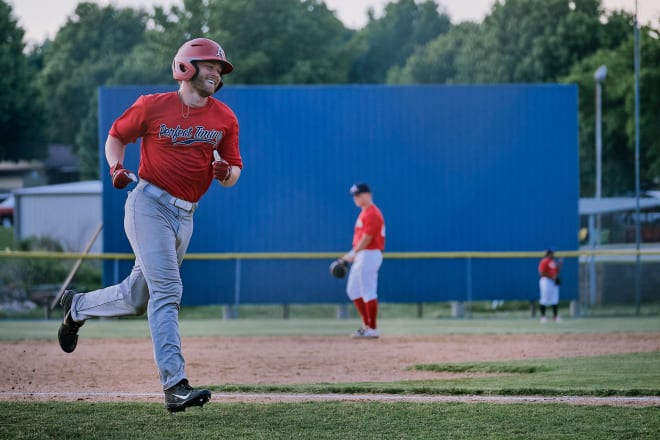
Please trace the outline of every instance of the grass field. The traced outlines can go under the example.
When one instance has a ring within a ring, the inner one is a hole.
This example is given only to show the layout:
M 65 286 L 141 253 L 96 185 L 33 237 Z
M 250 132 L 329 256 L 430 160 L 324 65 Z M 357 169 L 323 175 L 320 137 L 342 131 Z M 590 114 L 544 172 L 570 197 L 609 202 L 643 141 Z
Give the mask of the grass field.
M 291 304 L 286 306 L 269 304 L 263 305 L 243 304 L 235 308 L 237 316 L 232 320 L 260 320 L 267 319 L 280 320 L 284 318 L 286 310 L 287 319 L 316 319 L 331 320 L 337 317 L 337 304 Z M 453 319 L 451 304 L 447 302 L 417 303 L 384 303 L 379 304 L 379 316 L 388 319 L 436 320 Z M 486 319 L 530 319 L 530 305 L 528 301 L 507 301 L 496 308 L 492 308 L 492 303 L 487 301 L 477 301 L 465 306 L 467 315 L 457 320 Z M 656 318 L 660 317 L 660 302 L 644 302 L 638 309 L 634 303 L 628 303 L 601 305 L 583 309 L 580 318 L 624 318 L 629 317 Z M 184 305 L 180 312 L 180 318 L 185 320 L 210 319 L 216 320 L 224 317 L 224 309 L 222 305 L 199 306 Z M 19 313 L 0 309 L 0 321 L 4 319 L 44 319 L 46 309 L 39 307 L 32 310 Z M 357 319 L 357 315 L 351 304 L 346 304 L 348 319 Z M 560 302 L 560 315 L 568 316 L 569 302 Z M 57 309 L 51 313 L 53 317 L 61 316 L 61 309 Z M 145 319 L 143 317 L 130 319 Z
M 160 403 L 127 402 L 117 403 L 0 400 L 0 438 L 33 439 L 37 438 L 144 439 L 184 438 L 269 439 L 473 439 L 477 438 L 508 439 L 660 439 L 660 406 L 647 407 L 599 405 L 573 405 L 561 403 L 472 403 L 338 402 L 309 401 L 285 403 L 212 403 L 201 409 L 195 408 L 171 417 Z M 239 385 L 207 384 L 214 392 L 363 393 L 468 395 L 551 396 L 660 396 L 660 351 L 589 357 L 410 365 L 419 370 L 487 373 L 487 375 L 461 379 L 365 383 L 273 385 L 269 384 L 243 384 Z M 542 325 L 530 317 L 467 319 L 382 319 L 385 336 L 564 333 L 606 333 L 621 332 L 647 334 L 660 332 L 660 320 L 657 316 L 642 318 L 596 318 L 566 319 L 560 324 Z M 183 336 L 271 336 L 275 344 L 278 336 L 345 335 L 355 327 L 355 320 L 317 319 L 276 319 L 272 318 L 224 320 L 207 318 L 181 320 L 181 329 Z M 53 320 L 0 320 L 0 339 L 7 341 L 54 340 L 59 321 Z M 84 338 L 149 338 L 148 329 L 144 318 L 86 322 Z
M 540 325 L 538 320 L 526 318 L 514 319 L 436 319 L 432 320 L 406 319 L 385 319 L 384 333 L 391 336 L 418 335 L 487 334 L 563 333 L 650 332 L 660 332 L 660 317 L 620 318 L 593 318 L 565 319 L 558 325 Z M 201 319 L 182 319 L 180 324 L 182 333 L 187 336 L 320 336 L 340 336 L 348 334 L 353 331 L 356 325 L 356 320 L 318 319 L 245 319 L 229 320 Z M 107 319 L 105 320 L 90 320 L 85 325 L 85 338 L 149 338 L 149 330 L 145 319 Z M 33 339 L 54 339 L 60 320 L 6 320 L 0 320 L 0 340 Z
M 290 404 L 251 404 L 237 403 L 208 406 L 201 410 L 190 411 L 174 416 L 168 416 L 159 404 L 114 404 L 52 403 L 0 403 L 3 421 L 0 427 L 0 437 L 8 439 L 192 439 L 354 439 L 358 440 L 405 439 L 656 439 L 660 430 L 660 410 L 656 408 L 636 408 L 535 404 L 441 404 L 314 402 Z

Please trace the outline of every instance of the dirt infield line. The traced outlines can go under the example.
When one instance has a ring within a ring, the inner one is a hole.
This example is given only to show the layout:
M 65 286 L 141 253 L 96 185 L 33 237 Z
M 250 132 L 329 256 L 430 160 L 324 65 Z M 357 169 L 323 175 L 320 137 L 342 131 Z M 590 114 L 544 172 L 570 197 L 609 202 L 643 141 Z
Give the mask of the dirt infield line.
M 628 397 L 614 396 L 606 397 L 584 396 L 494 396 L 472 395 L 404 395 L 382 394 L 328 394 L 284 393 L 213 393 L 213 402 L 220 403 L 231 403 L 235 402 L 248 403 L 292 403 L 310 401 L 385 402 L 436 403 L 495 403 L 499 404 L 530 403 L 555 403 L 559 404 L 620 406 L 641 407 L 660 406 L 660 396 Z M 0 392 L 0 401 L 79 401 L 102 402 L 127 400 L 132 401 L 159 401 L 163 399 L 162 393 L 95 392 Z

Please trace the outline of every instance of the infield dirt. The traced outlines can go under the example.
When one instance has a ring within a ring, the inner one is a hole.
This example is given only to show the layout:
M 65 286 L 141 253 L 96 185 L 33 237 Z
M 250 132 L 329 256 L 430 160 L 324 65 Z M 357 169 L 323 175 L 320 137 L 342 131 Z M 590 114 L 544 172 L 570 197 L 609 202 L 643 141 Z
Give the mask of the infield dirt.
M 638 352 L 660 351 L 660 333 L 580 333 L 573 334 L 411 336 L 384 336 L 377 340 L 354 340 L 347 337 L 205 337 L 183 338 L 183 349 L 188 377 L 193 385 L 378 382 L 462 377 L 460 374 L 414 371 L 405 368 L 415 364 L 449 362 L 486 361 L 586 356 Z M 75 400 L 105 401 L 128 395 L 144 395 L 144 400 L 151 400 L 162 393 L 152 355 L 150 339 L 84 339 L 84 328 L 77 349 L 73 354 L 62 353 L 57 341 L 0 341 L 0 368 L 6 379 L 0 389 L 3 399 L 38 399 L 40 395 L 55 399 L 71 400 L 68 395 L 80 396 Z

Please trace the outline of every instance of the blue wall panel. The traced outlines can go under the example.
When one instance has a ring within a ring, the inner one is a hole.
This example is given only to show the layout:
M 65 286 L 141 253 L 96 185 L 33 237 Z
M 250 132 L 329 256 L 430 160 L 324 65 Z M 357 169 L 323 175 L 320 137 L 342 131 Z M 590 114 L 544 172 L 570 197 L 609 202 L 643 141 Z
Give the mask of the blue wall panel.
M 541 251 L 550 246 L 562 251 L 577 249 L 578 201 L 577 87 L 570 85 L 481 85 L 472 86 L 227 86 L 217 95 L 237 112 L 241 129 L 241 148 L 245 165 L 239 185 L 227 190 L 214 184 L 202 200 L 195 217 L 195 234 L 188 252 L 344 252 L 350 248 L 353 224 L 358 212 L 347 192 L 352 182 L 366 181 L 374 188 L 374 198 L 387 219 L 387 251 Z M 426 301 L 537 298 L 536 259 L 472 260 L 384 260 L 379 292 L 383 301 Z M 344 283 L 328 276 L 326 260 L 241 261 L 239 290 L 234 282 L 237 269 L 235 261 L 206 262 L 189 260 L 183 264 L 184 304 L 232 303 L 240 290 L 240 302 L 345 302 Z M 176 89 L 172 87 L 103 87 L 99 95 L 101 173 L 104 180 L 104 241 L 107 252 L 131 252 L 123 231 L 123 203 L 127 192 L 112 189 L 102 148 L 112 121 L 140 95 Z M 577 261 L 571 260 L 565 263 L 561 298 L 577 298 Z M 129 272 L 130 263 L 122 262 L 116 272 L 112 262 L 105 263 L 104 282 L 109 285 Z M 137 144 L 128 147 L 127 165 L 136 170 L 139 148 Z

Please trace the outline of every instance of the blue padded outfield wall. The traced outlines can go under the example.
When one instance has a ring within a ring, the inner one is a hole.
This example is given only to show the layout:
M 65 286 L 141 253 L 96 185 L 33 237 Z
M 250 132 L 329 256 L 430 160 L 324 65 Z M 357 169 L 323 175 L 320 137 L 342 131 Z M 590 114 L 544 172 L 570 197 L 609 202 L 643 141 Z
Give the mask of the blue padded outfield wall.
M 347 191 L 353 182 L 364 181 L 371 185 L 374 198 L 387 220 L 386 252 L 513 251 L 576 250 L 578 246 L 578 201 L 579 189 L 577 87 L 573 85 L 349 86 L 225 86 L 217 96 L 235 110 L 241 127 L 240 144 L 245 166 L 239 183 L 229 190 L 214 183 L 195 214 L 195 232 L 188 253 L 261 252 L 345 252 L 350 249 L 354 222 L 359 213 Z M 328 272 L 329 259 L 269 260 L 185 260 L 182 267 L 185 304 L 196 304 L 346 302 L 345 281 L 332 278 Z M 378 293 L 383 302 L 426 302 L 455 300 L 538 299 L 538 258 L 472 259 L 384 259 Z M 176 85 L 153 87 L 102 87 L 99 93 L 99 124 L 105 252 L 131 253 L 123 228 L 123 208 L 127 191 L 113 189 L 102 149 L 111 124 L 139 95 L 177 89 Z M 578 298 L 578 261 L 567 258 L 562 273 L 561 300 Z M 132 261 L 104 262 L 104 284 L 110 285 L 128 275 Z M 139 144 L 128 145 L 126 167 L 137 171 Z

